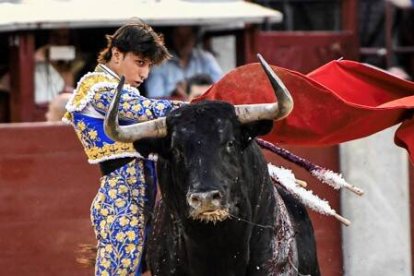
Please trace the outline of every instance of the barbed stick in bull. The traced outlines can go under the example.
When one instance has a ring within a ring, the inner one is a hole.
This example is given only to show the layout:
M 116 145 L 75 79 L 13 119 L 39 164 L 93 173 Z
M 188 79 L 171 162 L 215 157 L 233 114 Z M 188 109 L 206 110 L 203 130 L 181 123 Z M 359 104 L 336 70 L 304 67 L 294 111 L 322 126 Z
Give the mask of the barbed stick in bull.
M 362 189 L 348 183 L 344 180 L 342 176 L 332 171 L 317 165 L 284 149 L 277 146 L 260 138 L 256 138 L 257 143 L 263 148 L 267 149 L 287 160 L 294 163 L 299 166 L 305 169 L 322 182 L 329 185 L 335 189 L 339 189 L 343 187 L 351 191 L 360 196 L 361 196 L 365 193 Z
M 269 173 L 272 179 L 273 180 L 284 187 L 299 200 L 306 206 L 319 213 L 326 215 L 334 216 L 337 219 L 342 223 L 347 226 L 351 224 L 350 220 L 347 219 L 338 214 L 335 210 L 331 208 L 328 201 L 321 199 L 311 191 L 307 190 L 300 186 L 296 184 L 296 179 L 292 171 L 282 167 L 278 167 L 270 163 L 268 165 Z

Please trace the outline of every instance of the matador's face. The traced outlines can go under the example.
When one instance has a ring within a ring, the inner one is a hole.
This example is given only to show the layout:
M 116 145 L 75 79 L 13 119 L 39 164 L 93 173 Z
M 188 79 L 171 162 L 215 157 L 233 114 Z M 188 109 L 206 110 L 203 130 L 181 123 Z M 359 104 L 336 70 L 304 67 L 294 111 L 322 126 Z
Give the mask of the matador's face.
M 114 71 L 120 76 L 124 76 L 126 83 L 134 87 L 139 87 L 144 81 L 148 77 L 152 64 L 151 60 L 140 55 L 137 55 L 131 52 L 123 53 L 117 51 L 114 52 L 112 57 L 113 61 L 112 63 Z
M 152 62 L 147 58 L 143 58 L 142 56 L 136 55 L 130 52 L 129 53 L 123 54 L 123 58 L 120 63 L 120 75 L 125 76 L 126 82 L 132 86 L 139 87 L 144 81 L 148 76 L 151 68 Z

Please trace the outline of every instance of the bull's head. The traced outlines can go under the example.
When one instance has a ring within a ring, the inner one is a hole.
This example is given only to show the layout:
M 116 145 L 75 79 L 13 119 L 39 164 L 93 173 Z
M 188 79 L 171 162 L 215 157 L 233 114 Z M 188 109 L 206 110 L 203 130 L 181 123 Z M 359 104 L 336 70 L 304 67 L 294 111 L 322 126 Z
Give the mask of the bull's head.
M 293 108 L 293 101 L 288 90 L 262 57 L 258 55 L 260 61 L 268 77 L 277 97 L 277 102 L 265 104 L 238 105 L 234 106 L 223 102 L 204 102 L 196 104 L 187 105 L 175 110 L 167 118 L 161 118 L 128 126 L 119 126 L 118 121 L 118 108 L 122 85 L 122 80 L 118 87 L 118 91 L 110 107 L 105 120 L 105 130 L 108 136 L 117 141 L 132 142 L 143 155 L 153 152 L 158 153 L 165 166 L 161 168 L 164 174 L 170 174 L 165 185 L 173 194 L 177 194 L 189 209 L 187 214 L 194 219 L 214 222 L 224 220 L 231 214 L 237 211 L 237 201 L 246 196 L 246 191 L 240 191 L 240 183 L 245 182 L 246 178 L 245 170 L 253 170 L 255 156 L 254 151 L 246 149 L 251 145 L 251 140 L 258 135 L 263 135 L 270 131 L 272 127 L 273 120 L 279 120 L 287 116 Z M 162 180 L 160 184 L 163 189 Z M 257 176 L 253 175 L 252 180 Z

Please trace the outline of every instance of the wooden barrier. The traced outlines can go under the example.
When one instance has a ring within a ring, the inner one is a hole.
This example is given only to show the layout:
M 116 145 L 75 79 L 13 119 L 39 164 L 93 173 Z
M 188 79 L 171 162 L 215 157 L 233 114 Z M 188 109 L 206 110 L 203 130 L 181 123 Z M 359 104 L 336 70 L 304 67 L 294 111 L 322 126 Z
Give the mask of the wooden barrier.
M 2 275 L 80 275 L 93 275 L 93 268 L 86 269 L 76 263 L 77 247 L 80 243 L 95 243 L 94 235 L 89 218 L 89 207 L 98 187 L 99 171 L 97 167 L 89 165 L 73 130 L 68 126 L 59 124 L 41 123 L 23 123 L 21 124 L 0 124 L 0 266 Z

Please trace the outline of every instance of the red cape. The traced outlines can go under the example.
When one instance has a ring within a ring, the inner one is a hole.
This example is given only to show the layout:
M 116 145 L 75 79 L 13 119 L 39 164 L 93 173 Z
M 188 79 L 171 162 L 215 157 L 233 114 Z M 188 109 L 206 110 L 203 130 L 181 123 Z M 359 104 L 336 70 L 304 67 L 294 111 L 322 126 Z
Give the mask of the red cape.
M 407 149 L 413 162 L 414 144 L 414 121 L 411 117 L 414 106 L 414 83 L 400 79 L 374 67 L 356 62 L 343 60 L 331 62 L 306 75 L 280 67 L 272 66 L 291 93 L 294 100 L 294 108 L 291 114 L 285 119 L 275 122 L 272 132 L 263 138 L 276 144 L 311 146 L 332 145 L 367 136 L 402 122 L 395 135 L 395 143 Z M 262 103 L 275 101 L 274 93 L 266 76 L 259 63 L 253 63 L 237 68 L 226 75 L 195 101 L 208 99 L 213 100 L 223 100 L 233 104 Z

